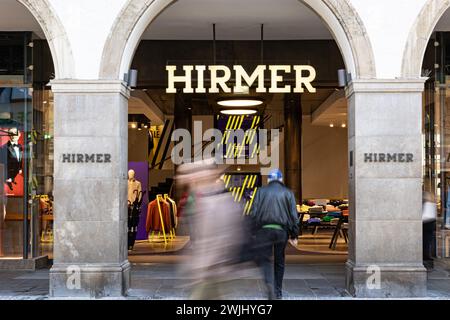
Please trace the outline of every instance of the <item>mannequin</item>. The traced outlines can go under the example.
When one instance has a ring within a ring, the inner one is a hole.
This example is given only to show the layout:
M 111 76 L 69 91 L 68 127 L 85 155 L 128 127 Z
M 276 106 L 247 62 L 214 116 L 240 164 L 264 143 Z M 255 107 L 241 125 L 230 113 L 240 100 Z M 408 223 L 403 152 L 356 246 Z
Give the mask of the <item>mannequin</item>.
M 142 189 L 141 184 L 138 180 L 135 179 L 135 171 L 131 169 L 131 170 L 128 171 L 128 200 L 132 205 L 136 199 L 136 198 L 140 193 Z
M 131 169 L 128 172 L 128 249 L 131 250 L 133 249 L 136 238 L 138 225 L 139 224 L 140 208 L 142 202 L 143 194 L 141 194 L 142 187 L 140 182 L 135 179 L 135 171 Z

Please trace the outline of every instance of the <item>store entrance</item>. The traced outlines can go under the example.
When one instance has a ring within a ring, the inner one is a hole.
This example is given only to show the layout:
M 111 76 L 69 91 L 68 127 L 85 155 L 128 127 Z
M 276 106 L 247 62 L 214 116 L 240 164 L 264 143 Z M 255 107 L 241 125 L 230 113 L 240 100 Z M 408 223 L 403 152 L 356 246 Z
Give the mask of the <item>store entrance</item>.
M 236 130 L 242 129 L 248 144 L 233 142 L 234 147 L 225 149 L 225 156 L 233 157 L 232 153 L 252 158 L 258 155 L 258 144 L 253 145 L 253 139 L 257 140 L 259 130 L 265 129 L 279 133 L 279 148 L 272 151 L 272 160 L 275 161 L 275 151 L 279 162 L 277 166 L 283 171 L 286 185 L 294 191 L 298 202 L 298 214 L 301 221 L 301 233 L 298 247 L 287 246 L 288 262 L 345 262 L 347 258 L 348 235 L 347 154 L 347 132 L 345 119 L 317 117 L 314 122 L 308 114 L 315 105 L 322 105 L 321 100 L 334 104 L 334 108 L 345 107 L 345 99 L 339 89 L 317 88 L 316 94 L 276 94 L 269 96 L 255 114 L 237 115 L 227 115 L 220 112 L 220 108 L 213 105 L 221 95 L 214 94 L 206 95 L 165 94 L 163 89 L 139 89 L 134 92 L 130 104 L 130 110 L 145 110 L 144 99 L 157 105 L 166 105 L 169 113 L 164 121 L 138 113 L 129 113 L 129 153 L 130 187 L 135 189 L 129 189 L 130 213 L 135 202 L 135 190 L 140 190 L 143 195 L 136 234 L 136 241 L 129 253 L 129 261 L 134 262 L 145 262 L 166 261 L 161 255 L 181 256 L 189 251 L 190 235 L 183 209 L 186 201 L 182 186 L 176 186 L 176 166 L 173 162 L 173 151 L 176 145 L 172 140 L 177 129 L 181 128 L 193 133 L 198 132 L 203 133 L 212 128 L 224 133 L 224 143 L 232 143 L 229 137 Z M 244 216 L 250 212 L 252 195 L 262 186 L 267 184 L 267 178 L 262 172 L 267 167 L 260 164 L 232 164 L 224 169 L 224 185 L 235 201 L 241 204 Z M 209 145 L 206 140 L 199 143 L 192 143 L 192 157 L 198 157 Z M 164 208 L 167 204 L 172 218 L 168 216 L 169 221 L 165 221 Z M 292 145 L 292 136 L 301 135 L 301 140 Z M 295 173 L 295 164 L 302 170 Z M 335 96 L 341 97 L 332 101 Z
M 135 54 L 131 69 L 137 71 L 137 82 L 129 103 L 128 147 L 129 191 L 129 262 L 134 263 L 147 263 L 182 262 L 190 256 L 192 234 L 185 209 L 187 198 L 176 177 L 180 144 L 186 142 L 178 136 L 183 132 L 190 133 L 189 148 L 184 148 L 181 158 L 187 162 L 201 158 L 212 142 L 204 139 L 206 131 L 214 129 L 223 136 L 220 144 L 224 146 L 223 158 L 232 164 L 223 165 L 223 181 L 226 189 L 241 206 L 243 216 L 251 210 L 253 194 L 267 183 L 267 173 L 270 166 L 278 168 L 284 173 L 285 184 L 295 193 L 301 232 L 297 246 L 288 245 L 286 251 L 287 263 L 338 263 L 342 265 L 347 261 L 348 237 L 348 159 L 347 102 L 342 84 L 338 80 L 338 70 L 346 69 L 339 49 L 328 30 L 314 14 L 304 7 L 317 35 L 317 40 L 303 29 L 283 29 L 280 20 L 272 25 L 245 21 L 234 21 L 234 27 L 225 23 L 214 25 L 214 19 L 218 19 L 220 12 L 215 12 L 201 28 L 192 21 L 192 29 L 173 28 L 170 34 L 164 31 L 183 4 L 182 0 L 170 7 L 149 26 Z M 302 93 L 299 89 L 299 79 L 294 70 L 304 68 L 300 74 Z M 242 130 L 244 143 L 234 136 L 238 130 Z M 259 134 L 265 130 L 268 134 L 266 140 Z M 236 31 L 242 23 L 242 34 Z M 260 161 L 262 153 L 266 155 L 265 161 Z M 248 78 L 238 72 L 244 70 Z M 184 18 L 189 23 L 189 14 Z

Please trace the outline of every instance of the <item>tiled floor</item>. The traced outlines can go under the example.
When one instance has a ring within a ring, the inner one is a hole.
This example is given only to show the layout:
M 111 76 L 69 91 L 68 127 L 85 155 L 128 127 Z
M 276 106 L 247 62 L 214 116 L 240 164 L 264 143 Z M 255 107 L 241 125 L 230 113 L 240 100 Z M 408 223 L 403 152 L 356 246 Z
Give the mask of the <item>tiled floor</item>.
M 331 236 L 326 231 L 313 235 L 306 233 L 301 237 L 298 249 L 288 245 L 286 252 L 286 268 L 284 280 L 284 299 L 354 299 L 345 291 L 345 263 L 347 259 L 346 245 L 341 237 L 335 251 L 328 248 Z M 188 299 L 192 297 L 192 283 L 193 279 L 179 271 L 180 262 L 189 262 L 189 246 L 180 253 L 132 255 L 128 258 L 132 264 L 131 281 L 131 288 L 128 294 L 128 299 Z M 35 272 L 22 272 L 0 271 L 0 299 L 48 299 L 49 275 L 49 270 L 39 270 Z M 232 280 L 221 284 L 221 297 L 228 299 L 265 299 L 264 286 L 259 272 L 254 265 L 247 265 L 232 273 Z M 438 261 L 435 265 L 435 269 L 428 273 L 428 293 L 426 298 L 450 299 L 450 266 L 448 262 Z
M 345 290 L 344 271 L 344 264 L 287 264 L 284 283 L 284 299 L 352 299 Z M 131 276 L 131 287 L 128 298 L 133 299 L 188 299 L 192 296 L 189 284 L 191 279 L 178 273 L 177 264 L 157 264 L 133 265 Z M 48 299 L 48 270 L 40 270 L 35 272 L 0 272 L 0 299 Z M 264 287 L 257 269 L 248 267 L 235 274 L 236 280 L 226 283 L 223 297 L 229 299 L 264 299 Z M 450 299 L 450 270 L 444 265 L 437 263 L 436 269 L 428 273 L 428 294 L 426 298 L 439 298 Z

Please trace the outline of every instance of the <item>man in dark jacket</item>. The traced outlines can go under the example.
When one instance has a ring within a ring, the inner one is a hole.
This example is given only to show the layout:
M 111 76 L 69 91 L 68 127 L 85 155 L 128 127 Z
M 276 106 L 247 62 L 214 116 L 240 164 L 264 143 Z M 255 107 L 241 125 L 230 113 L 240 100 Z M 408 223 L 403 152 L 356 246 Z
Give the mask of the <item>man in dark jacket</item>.
M 296 208 L 296 201 L 293 193 L 284 185 L 281 171 L 277 169 L 270 172 L 268 178 L 269 184 L 261 189 L 257 190 L 252 208 L 251 213 L 256 229 L 256 260 L 263 273 L 267 289 L 269 299 L 282 299 L 282 284 L 284 275 L 285 263 L 285 250 L 288 240 L 296 247 L 299 230 L 298 223 L 298 214 Z M 274 254 L 274 269 L 271 264 L 272 250 Z

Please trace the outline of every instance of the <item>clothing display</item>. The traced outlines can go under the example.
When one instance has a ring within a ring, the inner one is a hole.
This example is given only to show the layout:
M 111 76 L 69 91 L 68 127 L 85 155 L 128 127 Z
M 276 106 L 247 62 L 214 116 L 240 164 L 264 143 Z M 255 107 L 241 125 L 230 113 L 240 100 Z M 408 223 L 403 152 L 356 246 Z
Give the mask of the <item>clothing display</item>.
M 128 200 L 130 203 L 134 203 L 138 194 L 140 194 L 142 190 L 141 184 L 142 183 L 137 180 L 133 178 L 132 179 L 128 179 Z
M 302 205 L 301 205 L 298 211 L 304 213 L 309 212 L 309 209 L 312 207 L 304 204 Z
M 176 202 L 172 199 L 168 197 L 164 198 L 169 202 L 170 206 L 171 218 L 172 224 L 174 227 L 175 229 L 178 225 L 178 215 Z
M 23 146 L 14 141 L 9 141 L 0 148 L 0 155 L 1 161 L 4 165 L 4 175 L 5 181 L 8 186 L 10 190 L 13 190 L 13 185 L 15 182 L 16 176 L 21 172 L 23 163 Z
M 348 219 L 348 200 L 331 200 L 325 204 L 322 205 L 322 201 L 314 201 L 304 200 L 302 205 L 300 207 L 300 215 L 302 219 L 301 223 L 302 227 L 308 227 L 310 226 L 315 228 L 315 231 L 319 227 L 329 227 L 332 222 L 339 219 Z M 311 204 L 316 203 L 320 203 L 321 205 L 317 205 L 310 206 L 306 203 Z
M 145 192 L 142 192 L 142 187 L 140 181 L 136 180 L 135 175 L 135 171 L 132 169 L 128 171 L 128 246 L 129 250 L 132 250 L 137 236 L 137 231 L 139 223 L 140 217 L 141 206 L 143 201 L 143 197 Z
M 168 233 L 177 227 L 177 207 L 175 201 L 171 199 L 166 195 L 164 199 L 161 195 L 158 195 L 155 200 L 149 203 L 147 212 L 146 229 L 147 234 L 148 232 L 155 231 Z
M 336 207 L 333 205 L 327 204 L 325 210 L 328 212 L 340 212 L 340 209 Z
M 308 209 L 310 210 L 308 212 L 311 214 L 320 214 L 324 213 L 324 208 L 321 206 L 314 206 Z
M 314 224 L 320 224 L 322 220 L 319 218 L 311 218 L 307 220 L 307 222 L 309 225 Z
M 144 198 L 145 192 L 140 191 L 134 198 L 133 202 L 128 201 L 128 249 L 131 250 L 133 249 L 136 240 L 137 234 L 137 229 L 139 224 L 141 208 L 142 203 Z

